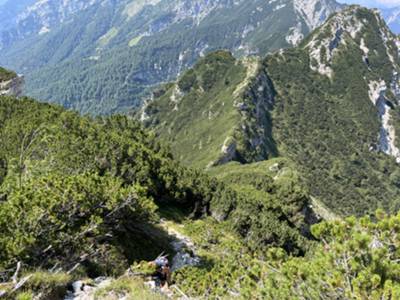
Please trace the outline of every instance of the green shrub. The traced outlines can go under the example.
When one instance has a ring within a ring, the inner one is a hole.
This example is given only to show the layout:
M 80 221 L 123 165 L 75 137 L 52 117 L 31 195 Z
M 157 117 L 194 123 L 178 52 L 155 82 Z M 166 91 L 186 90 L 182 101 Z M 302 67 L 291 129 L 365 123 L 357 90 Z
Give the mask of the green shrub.
M 34 299 L 34 295 L 30 292 L 22 292 L 24 293 L 20 293 L 16 296 L 16 300 L 32 300 Z

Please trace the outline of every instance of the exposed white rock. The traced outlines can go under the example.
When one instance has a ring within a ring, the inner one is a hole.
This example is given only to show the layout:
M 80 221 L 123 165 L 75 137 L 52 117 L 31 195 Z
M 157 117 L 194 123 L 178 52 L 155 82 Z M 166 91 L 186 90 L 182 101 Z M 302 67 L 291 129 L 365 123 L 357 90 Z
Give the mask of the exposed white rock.
M 147 121 L 150 117 L 147 112 L 147 108 L 149 104 L 149 102 L 150 101 L 146 100 L 143 105 L 141 109 L 140 121 L 143 122 Z M 153 95 L 152 96 L 153 98 Z
M 161 224 L 162 228 L 167 231 L 169 236 L 173 237 L 173 241 L 171 242 L 171 246 L 176 253 L 172 260 L 171 267 L 171 271 L 175 271 L 185 266 L 193 266 L 198 265 L 201 261 L 199 257 L 195 255 L 196 250 L 195 246 L 191 239 L 184 235 L 174 228 L 170 226 L 164 221 L 162 219 Z
M 360 45 L 360 49 L 362 50 L 363 54 L 363 61 L 366 62 L 368 61 L 369 48 L 367 48 L 365 42 L 364 38 L 361 38 Z
M 233 146 L 234 142 L 233 144 L 233 139 L 231 137 L 227 137 L 225 140 L 223 145 L 221 149 L 221 153 L 227 155 L 225 154 L 230 154 L 228 153 L 232 152 L 232 148 L 235 148 L 235 146 Z
M 205 44 L 200 47 L 196 47 L 195 52 L 196 50 L 197 54 L 198 52 L 200 57 L 204 57 L 206 54 L 206 52 L 209 47 L 209 45 L 207 44 Z
M 371 242 L 369 246 L 370 248 L 375 250 L 384 247 L 384 244 L 375 236 L 373 240 Z
M 247 37 L 248 34 L 255 30 L 255 27 L 252 25 L 246 25 L 244 29 L 243 28 L 242 37 L 243 39 Z
M 393 71 L 392 78 L 391 86 L 391 90 L 395 96 L 397 100 L 397 103 L 395 104 L 399 104 L 400 94 L 400 73 L 397 71 Z
M 310 57 L 314 59 L 317 63 L 317 67 L 313 65 L 313 60 L 311 60 L 311 63 L 310 68 L 314 71 L 316 71 L 322 75 L 325 75 L 331 78 L 333 74 L 333 71 L 329 65 L 321 61 L 321 48 L 315 47 L 310 53 Z
M 381 97 L 382 93 L 385 93 L 386 89 L 386 85 L 385 81 L 381 80 L 379 81 L 370 81 L 368 85 L 369 89 L 369 97 L 371 101 L 372 101 L 374 105 L 377 105 L 377 102 L 380 97 Z
M 21 75 L 17 76 L 17 77 L 7 81 L 1 82 L 0 83 L 0 95 L 15 96 L 19 97 L 22 93 L 22 89 L 24 82 L 24 77 Z
M 179 53 L 178 60 L 178 77 L 180 76 L 182 71 L 185 70 L 186 66 L 186 62 L 188 59 L 186 58 L 191 57 L 187 54 L 190 54 L 190 49 L 187 49 Z
M 273 164 L 273 165 L 269 167 L 269 170 L 272 172 L 278 172 L 280 169 L 280 164 L 278 163 L 277 163 Z
M 98 55 L 93 55 L 95 56 L 89 56 L 87 59 L 91 61 L 97 61 L 102 57 Z
M 396 162 L 400 163 L 400 149 L 395 145 L 396 135 L 395 129 L 391 123 L 391 108 L 387 104 L 382 101 L 378 108 L 382 117 L 382 126 L 380 136 L 380 148 L 383 152 L 396 158 Z
M 237 154 L 237 144 L 233 137 L 229 136 L 225 139 L 225 140 L 221 148 L 221 153 L 220 157 L 216 160 L 211 162 L 207 165 L 207 169 L 217 165 L 225 164 L 233 160 Z
M 200 264 L 201 258 L 196 255 L 196 247 L 189 237 L 185 236 L 176 229 L 168 224 L 163 218 L 160 223 L 161 228 L 167 232 L 171 239 L 170 245 L 175 252 L 175 256 L 172 258 L 171 265 L 171 271 L 173 272 L 187 266 L 195 266 Z M 98 277 L 88 284 L 83 281 L 79 280 L 73 283 L 72 284 L 72 290 L 68 291 L 67 295 L 65 296 L 64 300 L 94 300 L 98 299 L 96 296 L 96 292 L 109 286 L 115 281 L 115 279 L 106 277 Z M 112 290 L 110 293 L 103 298 L 106 299 L 111 299 L 126 300 L 128 295 L 122 293 L 117 295 Z M 157 290 L 158 286 L 154 280 L 151 280 L 144 283 L 150 290 Z
M 244 56 L 249 56 L 253 54 L 259 53 L 259 50 L 257 49 L 252 48 L 250 45 L 242 42 L 236 49 L 237 52 L 239 52 L 243 53 Z
M 68 292 L 64 299 L 65 300 L 94 300 L 96 299 L 95 295 L 97 290 L 104 288 L 105 288 L 110 285 L 114 281 L 110 278 L 104 277 L 99 277 L 95 279 L 94 279 L 93 283 L 89 285 L 84 282 L 80 280 L 77 281 L 72 283 L 72 290 Z
M 369 95 L 370 99 L 378 109 L 379 116 L 382 124 L 379 137 L 379 142 L 378 149 L 384 153 L 385 153 L 396 158 L 397 163 L 400 163 L 400 149 L 396 145 L 396 134 L 395 129 L 391 122 L 391 109 L 385 96 L 387 88 L 386 83 L 382 80 L 380 81 L 371 81 L 369 84 Z
M 287 4 L 279 4 L 281 5 L 277 5 L 277 6 L 273 8 L 273 11 L 277 11 L 287 6 L 285 5 Z
M 382 41 L 383 41 L 383 45 L 385 46 L 387 54 L 391 62 L 394 64 L 395 62 L 394 58 L 392 54 L 388 45 L 389 37 L 388 39 L 387 33 L 386 33 L 381 29 L 380 29 Z
M 297 26 L 290 28 L 289 33 L 286 37 L 286 41 L 290 44 L 294 46 L 298 45 L 303 39 L 304 37 L 304 35 L 302 31 L 302 23 L 300 22 L 298 22 Z
M 47 26 L 43 26 L 40 30 L 38 34 L 41 35 L 45 34 L 49 32 L 50 32 L 50 30 Z
M 246 76 L 244 80 L 239 84 L 238 85 L 232 95 L 236 98 L 241 94 L 248 85 L 251 79 L 255 77 L 259 68 L 259 62 L 257 58 L 252 57 L 248 57 L 241 60 L 246 69 Z M 236 106 L 239 104 L 235 103 L 234 105 Z
M 311 69 L 329 77 L 332 77 L 333 71 L 330 66 L 336 53 L 341 45 L 346 45 L 346 41 L 344 37 L 355 39 L 364 26 L 363 20 L 358 19 L 353 10 L 349 9 L 341 14 L 335 15 L 329 22 L 320 27 L 320 32 L 323 34 L 316 34 L 312 40 L 306 46 L 310 53 L 310 67 Z M 324 55 L 320 54 L 324 53 Z
M 125 9 L 123 13 L 127 15 L 130 19 L 131 18 L 135 16 L 145 7 L 150 5 L 154 5 L 158 4 L 161 0 L 134 0 L 127 4 Z
M 170 101 L 174 103 L 175 105 L 173 109 L 174 111 L 178 111 L 179 110 L 178 105 L 183 96 L 183 93 L 179 88 L 178 84 L 175 84 L 175 86 L 172 92 L 170 99 Z

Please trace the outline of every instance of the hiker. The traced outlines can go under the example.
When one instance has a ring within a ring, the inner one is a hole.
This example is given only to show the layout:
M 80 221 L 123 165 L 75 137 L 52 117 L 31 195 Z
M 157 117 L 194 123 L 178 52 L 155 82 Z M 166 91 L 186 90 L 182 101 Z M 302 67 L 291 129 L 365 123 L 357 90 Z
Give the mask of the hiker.
M 161 284 L 161 288 L 167 288 L 170 283 L 171 279 L 171 271 L 168 259 L 165 257 L 158 257 L 154 262 L 156 266 L 156 272 L 155 276 L 160 280 Z

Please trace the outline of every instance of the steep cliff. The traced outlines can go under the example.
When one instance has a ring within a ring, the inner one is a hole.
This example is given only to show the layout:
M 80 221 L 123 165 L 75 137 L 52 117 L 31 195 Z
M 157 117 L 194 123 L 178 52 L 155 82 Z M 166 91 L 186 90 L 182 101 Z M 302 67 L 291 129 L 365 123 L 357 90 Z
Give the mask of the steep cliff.
M 0 95 L 15 96 L 20 96 L 22 93 L 22 88 L 24 83 L 24 79 L 23 76 L 18 75 L 15 73 L 7 70 L 0 67 Z

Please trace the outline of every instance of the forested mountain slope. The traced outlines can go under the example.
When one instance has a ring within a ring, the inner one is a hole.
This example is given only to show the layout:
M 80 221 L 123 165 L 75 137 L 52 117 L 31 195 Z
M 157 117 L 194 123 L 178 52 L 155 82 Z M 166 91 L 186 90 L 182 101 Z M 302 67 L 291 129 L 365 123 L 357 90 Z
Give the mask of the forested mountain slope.
M 209 55 L 193 69 L 185 73 L 175 84 L 167 85 L 155 94 L 156 99 L 145 107 L 142 117 L 146 124 L 154 127 L 160 136 L 173 143 L 172 148 L 179 158 L 188 165 L 209 167 L 233 160 L 245 163 L 263 160 L 276 156 L 289 157 L 297 163 L 313 195 L 339 214 L 362 214 L 380 207 L 397 212 L 399 192 L 398 184 L 399 138 L 398 100 L 399 96 L 399 56 L 398 39 L 390 31 L 377 12 L 353 6 L 330 18 L 325 24 L 314 32 L 298 47 L 276 53 L 259 62 L 255 59 L 238 61 L 228 54 L 221 52 Z M 206 80 L 210 72 L 216 80 L 209 84 Z
M 169 233 L 170 229 L 191 239 L 192 248 L 185 250 L 185 259 L 195 256 L 197 263 L 182 265 L 173 271 L 169 299 L 180 299 L 183 293 L 191 298 L 202 299 L 226 298 L 263 299 L 340 299 L 370 297 L 396 299 L 400 296 L 398 259 L 400 216 L 386 216 L 381 210 L 376 213 L 376 223 L 365 217 L 360 220 L 353 218 L 318 224 L 310 229 L 310 225 L 318 221 L 310 206 L 310 200 L 302 183 L 302 176 L 291 161 L 281 158 L 253 164 L 230 163 L 210 170 L 215 179 L 196 171 L 180 167 L 168 150 L 157 143 L 154 136 L 143 130 L 139 124 L 126 117 L 118 116 L 94 120 L 52 105 L 40 104 L 31 99 L 0 96 L 0 298 L 17 300 L 78 299 L 86 294 L 97 299 L 168 299 L 163 293 L 151 291 L 144 283 L 154 271 L 149 263 L 163 251 L 170 255 L 174 267 L 173 237 Z M 2 75 L 13 76 L 10 72 L 1 70 Z M 159 226 L 161 216 L 164 227 Z M 78 290 L 75 295 L 70 289 Z
M 165 147 L 159 144 L 154 136 L 143 129 L 137 122 L 122 116 L 93 119 L 65 110 L 61 107 L 38 103 L 31 99 L 0 96 L 0 272 L 4 278 L 10 278 L 13 268 L 19 260 L 23 263 L 25 272 L 58 268 L 58 272 L 74 271 L 73 276 L 119 276 L 133 264 L 145 260 L 154 260 L 161 252 L 175 253 L 170 244 L 172 239 L 166 231 L 159 226 L 160 216 L 169 211 L 176 212 L 190 223 L 199 218 L 207 218 L 224 227 L 224 231 L 238 241 L 247 241 L 242 250 L 251 252 L 264 251 L 272 247 L 281 247 L 294 255 L 303 255 L 314 242 L 309 227 L 319 220 L 310 207 L 311 201 L 295 170 L 275 182 L 272 177 L 278 170 L 264 173 L 262 178 L 241 177 L 239 173 L 227 181 L 215 179 L 203 173 L 180 166 Z M 11 299 L 15 296 L 7 286 L 0 288 L 0 294 L 5 292 Z M 34 283 L 32 289 L 48 293 Z M 282 162 L 281 166 L 291 169 L 290 162 Z M 259 217 L 253 218 L 256 209 Z M 65 292 L 66 285 L 60 290 Z
M 44 100 L 58 103 L 85 113 L 98 114 L 126 110 L 140 105 L 142 93 L 154 85 L 173 79 L 205 53 L 222 48 L 229 49 L 237 55 L 261 54 L 297 44 L 313 29 L 324 21 L 333 12 L 342 7 L 333 0 L 281 0 L 277 1 L 183 0 L 137 1 L 128 0 L 110 1 L 85 1 L 71 0 L 67 1 L 45 0 L 21 12 L 14 27 L 3 30 L 3 46 L 0 55 L 0 63 L 25 74 L 27 83 L 26 90 L 28 94 Z M 22 33 L 21 37 L 14 33 Z
M 131 116 L 87 117 L 56 105 L 40 103 L 28 97 L 17 98 L 24 77 L 0 67 L 0 298 L 17 300 L 138 299 L 296 299 L 400 299 L 400 215 L 394 214 L 399 210 L 400 172 L 400 117 L 399 113 L 400 79 L 399 39 L 388 28 L 377 12 L 353 6 L 334 15 L 295 48 L 276 52 L 262 59 L 255 57 L 237 58 L 231 52 L 219 50 L 206 55 L 174 82 L 161 85 L 137 115 L 149 129 L 145 128 Z M 186 4 L 194 4 L 194 20 L 206 20 L 217 14 L 219 4 L 245 7 L 244 2 L 216 1 L 181 1 Z M 167 254 L 171 264 L 170 288 L 152 288 L 160 279 L 153 259 Z M 155 12 L 158 4 L 170 1 L 131 2 L 129 13 Z M 101 9 L 94 1 L 81 17 L 109 8 L 105 0 Z M 81 98 L 88 112 L 100 104 L 88 104 Z M 171 27 L 190 24 L 185 17 Z M 104 40 L 116 39 L 119 34 L 112 31 Z M 275 11 L 287 9 L 284 2 Z M 267 5 L 278 5 L 278 1 L 270 0 Z M 147 38 L 130 40 L 134 44 Z M 107 77 L 110 73 L 97 73 Z

